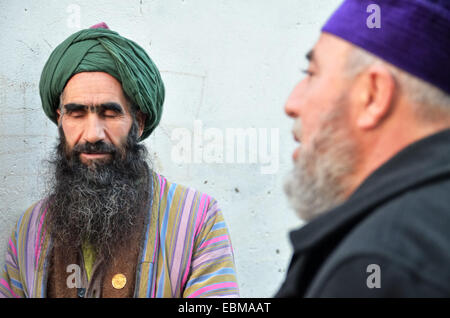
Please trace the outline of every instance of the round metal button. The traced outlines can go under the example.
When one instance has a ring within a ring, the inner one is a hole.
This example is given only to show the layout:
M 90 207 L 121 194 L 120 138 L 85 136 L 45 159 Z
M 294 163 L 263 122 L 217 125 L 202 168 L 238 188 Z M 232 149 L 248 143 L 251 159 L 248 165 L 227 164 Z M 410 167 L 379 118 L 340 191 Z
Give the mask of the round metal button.
M 119 273 L 119 274 L 114 275 L 112 279 L 112 286 L 116 289 L 122 289 L 126 284 L 126 278 L 124 274 Z

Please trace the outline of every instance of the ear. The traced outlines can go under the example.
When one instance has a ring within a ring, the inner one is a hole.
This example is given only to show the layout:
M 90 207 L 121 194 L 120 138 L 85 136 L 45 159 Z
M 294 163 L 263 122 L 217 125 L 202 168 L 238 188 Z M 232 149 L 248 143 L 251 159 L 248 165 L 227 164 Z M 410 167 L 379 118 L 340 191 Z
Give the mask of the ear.
M 138 123 L 139 129 L 139 137 L 142 136 L 143 130 L 144 132 L 145 124 L 145 123 L 147 115 L 142 112 L 143 111 L 138 110 L 136 115 L 136 119 Z
M 387 117 L 392 109 L 395 89 L 395 79 L 386 66 L 380 64 L 376 64 L 369 67 L 361 76 L 360 83 L 357 88 L 357 101 L 360 106 L 357 116 L 356 122 L 358 127 L 362 129 L 373 129 L 382 123 L 383 119 Z
M 59 108 L 56 110 L 56 118 L 58 126 L 60 126 L 61 122 L 60 124 L 61 115 L 61 112 Z
M 58 125 L 58 127 L 61 123 L 60 121 L 62 117 L 61 114 L 61 108 L 63 104 L 63 100 L 65 95 L 65 87 L 59 97 L 60 105 L 57 109 L 56 112 L 56 118 Z

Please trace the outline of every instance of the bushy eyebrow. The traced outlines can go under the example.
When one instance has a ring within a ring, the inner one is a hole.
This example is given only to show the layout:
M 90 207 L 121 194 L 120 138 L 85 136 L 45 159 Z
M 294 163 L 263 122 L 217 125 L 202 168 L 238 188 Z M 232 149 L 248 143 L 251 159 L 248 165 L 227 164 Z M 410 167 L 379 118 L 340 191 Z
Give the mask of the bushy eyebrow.
M 106 102 L 108 103 L 104 103 L 97 105 L 86 105 L 75 103 L 69 103 L 64 105 L 65 110 L 70 113 L 71 112 L 84 110 L 85 111 L 90 110 L 90 111 L 98 113 L 103 111 L 110 110 L 115 112 L 119 114 L 124 114 L 124 110 L 122 106 L 120 104 L 113 102 Z
M 110 110 L 114 111 L 119 114 L 123 114 L 124 113 L 124 109 L 123 108 L 120 104 L 114 102 L 110 102 L 108 103 L 104 103 L 97 106 L 101 108 L 104 110 Z
M 88 107 L 88 106 L 80 104 L 72 103 L 68 103 L 70 104 L 65 104 L 62 109 L 68 112 L 83 110 L 87 109 Z

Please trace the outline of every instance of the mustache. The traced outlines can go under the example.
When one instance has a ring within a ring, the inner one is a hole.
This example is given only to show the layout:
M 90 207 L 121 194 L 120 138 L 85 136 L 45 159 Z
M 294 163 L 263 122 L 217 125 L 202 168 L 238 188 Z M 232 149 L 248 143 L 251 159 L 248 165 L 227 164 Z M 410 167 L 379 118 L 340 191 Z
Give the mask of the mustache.
M 301 142 L 302 136 L 302 124 L 300 119 L 297 119 L 294 123 L 292 130 L 292 133 L 295 141 L 296 140 L 297 142 Z
M 118 149 L 112 144 L 107 143 L 102 140 L 98 140 L 100 141 L 94 142 L 96 143 L 86 142 L 82 144 L 78 144 L 73 147 L 72 152 L 74 154 L 87 153 L 94 154 L 103 153 L 114 154 L 118 152 Z

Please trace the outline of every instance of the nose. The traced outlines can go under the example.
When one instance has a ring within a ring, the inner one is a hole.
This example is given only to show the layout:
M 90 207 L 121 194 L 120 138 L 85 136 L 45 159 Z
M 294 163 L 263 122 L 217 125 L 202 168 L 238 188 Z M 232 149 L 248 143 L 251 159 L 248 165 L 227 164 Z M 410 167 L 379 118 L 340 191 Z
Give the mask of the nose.
M 299 109 L 300 111 L 301 99 L 301 88 L 302 82 L 299 82 L 294 88 L 289 96 L 284 108 L 286 114 L 290 117 L 295 118 L 299 116 L 300 116 Z
M 89 114 L 85 124 L 85 127 L 83 137 L 84 141 L 87 142 L 94 143 L 98 141 L 106 139 L 105 138 L 105 127 L 103 122 L 99 117 L 97 114 L 91 114 L 93 113 Z

